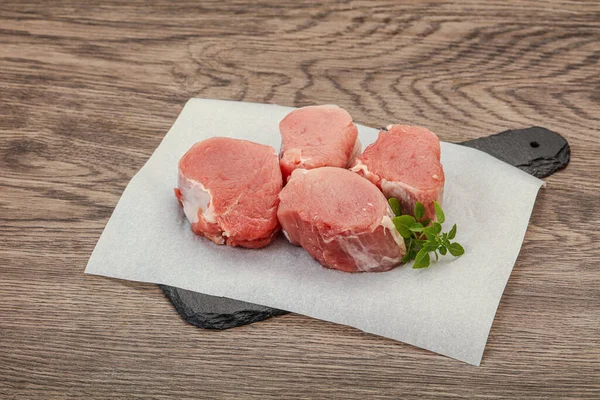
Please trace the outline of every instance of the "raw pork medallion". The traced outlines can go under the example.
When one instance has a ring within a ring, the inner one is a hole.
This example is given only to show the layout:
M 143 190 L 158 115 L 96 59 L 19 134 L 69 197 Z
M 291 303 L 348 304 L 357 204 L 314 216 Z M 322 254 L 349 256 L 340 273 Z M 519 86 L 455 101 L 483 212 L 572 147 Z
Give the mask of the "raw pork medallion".
M 326 166 L 331 166 L 345 168 L 350 167 L 361 150 L 357 127 L 353 124 L 351 115 L 345 110 L 335 105 L 322 105 L 299 108 L 291 112 L 279 124 L 282 139 L 281 154 L 281 167 L 284 180 L 288 178 L 296 168 L 309 169 Z
M 400 264 L 405 251 L 404 242 L 392 224 L 393 214 L 385 198 L 375 185 L 346 169 L 330 167 L 322 167 L 310 170 L 296 169 L 280 194 L 278 217 L 285 235 L 291 243 L 302 246 L 313 257 L 326 267 L 349 272 L 372 271 L 384 271 L 389 270 Z
M 442 205 L 445 178 L 443 168 L 440 162 L 440 145 L 438 137 L 431 131 L 423 127 L 403 125 L 391 125 L 379 132 L 378 139 L 373 144 L 369 145 L 357 159 L 351 170 L 365 177 L 379 187 L 387 198 L 394 197 L 398 199 L 402 207 L 403 212 L 412 214 L 416 201 L 422 202 L 425 207 L 425 217 L 435 221 L 434 200 Z
M 282 187 L 282 179 L 277 153 L 272 147 L 243 140 L 215 137 L 197 143 L 180 159 L 179 168 L 178 187 L 175 191 L 194 232 L 207 238 L 218 244 L 256 248 L 264 247 L 272 241 L 279 227 L 276 214 L 279 201 L 278 195 Z

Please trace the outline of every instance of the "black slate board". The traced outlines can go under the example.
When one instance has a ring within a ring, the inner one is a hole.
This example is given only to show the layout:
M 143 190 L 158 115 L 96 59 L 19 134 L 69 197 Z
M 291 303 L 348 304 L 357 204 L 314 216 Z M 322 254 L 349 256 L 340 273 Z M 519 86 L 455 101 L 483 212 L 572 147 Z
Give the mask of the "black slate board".
M 289 312 L 268 307 L 222 297 L 213 296 L 164 285 L 159 285 L 165 294 L 171 301 L 180 315 L 189 323 L 202 328 L 211 329 L 225 329 L 257 322 L 271 317 L 286 314 Z
M 481 150 L 526 172 L 539 178 L 547 177 L 556 171 L 567 166 L 570 158 L 570 148 L 568 142 L 559 134 L 542 127 L 532 127 L 524 129 L 509 130 L 493 135 L 460 143 L 459 144 Z M 212 296 L 164 285 L 159 285 L 182 317 L 188 322 L 199 327 L 209 329 L 226 329 L 259 321 L 289 312 L 280 310 L 222 297 Z
M 527 129 L 509 130 L 493 135 L 464 142 L 458 144 L 478 149 L 487 153 L 509 164 L 517 167 L 530 174 L 539 178 L 544 178 L 567 166 L 570 159 L 570 148 L 566 139 L 557 133 L 541 127 L 531 127 Z

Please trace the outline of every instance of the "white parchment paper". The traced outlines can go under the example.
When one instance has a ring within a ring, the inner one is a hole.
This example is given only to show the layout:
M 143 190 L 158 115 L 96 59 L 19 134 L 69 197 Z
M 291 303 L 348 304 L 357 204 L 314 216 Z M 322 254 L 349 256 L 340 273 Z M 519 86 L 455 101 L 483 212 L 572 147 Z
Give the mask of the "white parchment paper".
M 212 136 L 223 136 L 246 139 L 270 145 L 278 150 L 280 145 L 278 123 L 291 108 L 272 105 L 197 99 L 191 99 L 162 142 L 144 166 L 130 181 L 97 244 L 86 268 L 86 273 L 131 280 L 165 284 L 207 294 L 228 297 L 286 310 L 345 325 L 421 347 L 478 366 L 502 294 L 521 247 L 538 190 L 543 182 L 480 151 L 442 142 L 442 160 L 446 175 L 444 206 L 446 217 L 445 230 L 458 223 L 457 239 L 467 252 L 460 258 L 444 257 L 427 269 L 413 270 L 409 264 L 384 273 L 350 274 L 323 268 L 302 249 L 291 245 L 281 237 L 267 248 L 255 250 L 219 246 L 193 234 L 174 196 L 173 189 L 177 183 L 177 162 L 193 143 Z M 364 147 L 377 139 L 377 129 L 359 127 L 359 135 Z

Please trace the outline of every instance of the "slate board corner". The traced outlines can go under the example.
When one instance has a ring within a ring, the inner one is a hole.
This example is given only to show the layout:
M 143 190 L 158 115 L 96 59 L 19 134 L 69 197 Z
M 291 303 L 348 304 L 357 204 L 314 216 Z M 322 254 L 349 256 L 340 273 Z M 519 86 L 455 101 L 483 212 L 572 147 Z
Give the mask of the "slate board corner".
M 216 330 L 222 330 L 257 322 L 276 316 L 287 314 L 287 311 L 272 308 L 220 297 L 201 294 L 178 288 L 165 285 L 159 285 L 165 295 L 172 303 L 176 310 L 185 321 L 200 328 Z

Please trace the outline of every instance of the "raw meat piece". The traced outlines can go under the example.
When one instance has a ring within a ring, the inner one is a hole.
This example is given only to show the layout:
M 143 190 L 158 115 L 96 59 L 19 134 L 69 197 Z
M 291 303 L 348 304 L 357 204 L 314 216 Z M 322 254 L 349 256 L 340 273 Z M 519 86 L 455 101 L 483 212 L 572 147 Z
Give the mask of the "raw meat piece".
M 281 192 L 278 217 L 284 233 L 291 243 L 302 246 L 314 258 L 326 267 L 349 272 L 360 272 L 387 271 L 400 264 L 405 251 L 404 242 L 392 224 L 393 214 L 384 196 L 374 185 L 349 170 L 331 167 L 322 167 L 310 170 L 296 169 L 287 184 Z
M 218 244 L 251 248 L 262 248 L 272 241 L 279 227 L 276 214 L 279 201 L 278 195 L 282 187 L 282 178 L 276 151 L 272 147 L 243 140 L 216 137 L 208 139 L 195 144 L 179 161 L 179 170 L 178 187 L 175 191 L 194 232 L 207 238 Z
M 380 131 L 376 142 L 368 146 L 355 162 L 351 170 L 360 174 L 368 179 L 379 187 L 387 198 L 396 197 L 402 206 L 403 213 L 413 213 L 415 202 L 420 201 L 425 207 L 425 217 L 435 221 L 434 201 L 442 203 L 445 178 L 443 168 L 440 162 L 440 147 L 439 138 L 431 131 L 423 127 L 403 125 L 389 125 L 386 130 Z
M 298 168 L 309 169 L 326 166 L 347 168 L 351 166 L 361 150 L 357 127 L 353 124 L 351 115 L 345 110 L 335 105 L 321 105 L 300 108 L 289 113 L 280 123 L 280 132 L 282 137 L 281 156 L 280 164 L 284 180 L 288 179 L 294 169 Z

